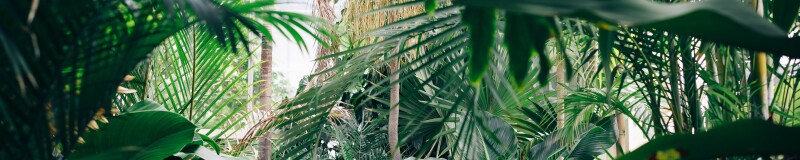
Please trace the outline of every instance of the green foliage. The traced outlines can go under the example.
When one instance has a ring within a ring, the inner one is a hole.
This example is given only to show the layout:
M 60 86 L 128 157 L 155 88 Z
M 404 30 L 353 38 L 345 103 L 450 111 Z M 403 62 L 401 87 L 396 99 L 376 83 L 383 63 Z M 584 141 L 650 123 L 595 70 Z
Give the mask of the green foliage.
M 800 9 L 800 1 L 786 0 L 774 0 L 772 1 L 767 1 L 764 6 L 772 6 L 771 10 L 768 9 L 767 11 L 771 11 L 773 15 L 772 20 L 773 23 L 784 31 L 788 33 L 796 20 L 798 16 L 797 14 Z
M 200 25 L 206 26 L 204 31 L 217 36 L 216 40 L 225 45 L 224 49 L 232 49 L 243 37 L 242 30 L 253 30 L 256 24 L 217 2 L 209 0 L 191 1 L 116 1 L 109 0 L 94 1 L 44 1 L 3 1 L 0 10 L 0 17 L 4 22 L 0 27 L 0 43 L 3 49 L 0 60 L 2 77 L 15 77 L 3 79 L 1 84 L 3 100 L 0 104 L 3 122 L 0 131 L 4 136 L 2 149 L 0 155 L 7 158 L 46 159 L 53 159 L 62 155 L 58 151 L 71 151 L 77 144 L 77 139 L 99 109 L 110 111 L 117 87 L 122 81 L 124 76 L 132 71 L 159 44 L 169 36 L 189 26 Z M 34 12 L 27 12 L 29 8 L 38 9 Z M 237 27 L 234 23 L 250 27 Z
M 470 36 L 474 39 L 470 41 L 470 54 L 469 58 L 470 70 L 469 69 L 470 82 L 473 86 L 477 86 L 480 83 L 481 79 L 488 68 L 493 50 L 496 28 L 496 11 L 493 9 L 474 7 L 467 7 L 464 11 L 462 16 L 462 21 L 467 24 Z
M 788 38 L 785 31 L 755 13 L 753 9 L 740 3 L 734 3 L 724 0 L 716 0 L 687 3 L 668 4 L 643 0 L 617 0 L 613 1 L 595 0 L 586 1 L 582 0 L 564 0 L 558 1 L 536 0 L 500 0 L 494 1 L 466 0 L 461 2 L 468 6 L 494 7 L 508 10 L 542 16 L 567 16 L 583 18 L 591 22 L 598 22 L 599 27 L 605 29 L 615 28 L 614 24 L 619 24 L 630 27 L 638 26 L 663 30 L 678 34 L 689 35 L 703 40 L 717 42 L 751 49 L 771 52 L 777 54 L 795 58 L 800 57 L 797 46 L 800 42 L 800 38 Z
M 550 66 L 550 62 L 545 49 L 546 41 L 550 38 L 551 34 L 550 29 L 553 23 L 542 17 L 517 13 L 507 12 L 506 17 L 505 32 L 510 33 L 504 36 L 504 42 L 508 50 L 508 69 L 511 73 L 511 82 L 519 91 L 525 87 L 525 79 L 532 65 L 530 60 L 534 54 L 539 55 L 540 72 L 537 78 L 541 84 L 546 84 L 549 77 Z
M 435 11 L 438 7 L 438 3 L 437 0 L 426 0 L 425 3 L 425 9 L 426 13 L 431 14 L 435 13 Z
M 78 139 L 98 111 L 110 111 L 114 108 L 125 108 L 153 93 L 147 87 L 150 65 L 140 65 L 160 44 L 177 33 L 185 33 L 188 27 L 195 33 L 208 35 L 203 44 L 215 44 L 209 50 L 237 52 L 248 52 L 245 33 L 262 33 L 269 37 L 269 30 L 259 22 L 274 23 L 282 35 L 292 37 L 295 42 L 304 42 L 299 37 L 298 30 L 308 33 L 315 32 L 303 23 L 316 23 L 316 19 L 292 13 L 266 10 L 263 6 L 272 5 L 274 1 L 266 0 L 249 3 L 223 0 L 163 1 L 140 0 L 130 1 L 63 1 L 42 0 L 38 1 L 4 1 L 0 7 L 0 19 L 5 22 L 0 27 L 0 47 L 4 56 L 0 56 L 0 76 L 5 77 L 0 84 L 3 99 L 0 103 L 0 108 L 3 112 L 0 134 L 4 135 L 0 157 L 16 159 L 56 159 L 67 155 L 76 147 Z M 134 74 L 138 79 L 122 85 L 137 90 L 137 94 L 117 95 L 117 88 L 127 74 Z M 170 103 L 164 103 L 173 108 L 197 108 L 193 107 L 174 106 Z M 244 14 L 252 14 L 255 18 L 244 17 Z M 216 62 L 221 60 L 213 59 L 205 62 Z M 321 35 L 329 35 L 323 30 Z M 207 87 L 215 84 L 205 83 Z M 195 116 L 189 116 L 193 121 Z
M 463 119 L 459 124 L 460 126 L 464 127 L 464 125 L 477 125 L 474 127 L 467 127 L 467 129 L 462 131 L 469 135 L 460 140 L 458 149 L 461 150 L 463 155 L 455 155 L 460 159 L 512 159 L 515 155 L 517 146 L 516 143 L 515 131 L 509 124 L 498 118 L 488 113 L 478 111 L 475 116 Z
M 606 123 L 602 127 L 591 124 L 575 130 L 578 136 L 575 138 L 576 142 L 571 141 L 574 139 L 566 136 L 568 130 L 561 130 L 552 132 L 541 141 L 535 144 L 528 152 L 528 158 L 535 159 L 556 159 L 563 156 L 564 157 L 580 159 L 591 159 L 596 156 L 604 154 L 606 150 L 614 144 L 616 137 L 612 123 Z
M 260 63 L 248 64 L 249 56 L 245 56 L 246 53 L 232 53 L 227 50 L 219 50 L 220 44 L 214 41 L 214 36 L 197 30 L 201 28 L 190 28 L 176 34 L 165 41 L 156 51 L 150 65 L 150 74 L 147 85 L 148 89 L 153 89 L 151 98 L 166 105 L 168 110 L 182 115 L 202 128 L 211 128 L 205 135 L 217 131 L 212 137 L 217 138 L 223 136 L 221 130 L 226 131 L 241 124 L 235 122 L 240 120 L 259 108 L 249 105 L 262 92 L 256 93 L 252 96 L 248 95 L 246 87 L 254 86 L 264 81 L 258 81 L 251 84 L 247 83 L 246 78 L 248 78 L 246 73 L 258 67 Z M 223 125 L 232 121 L 234 125 Z M 234 56 L 238 54 L 242 56 Z
M 800 137 L 794 136 L 800 134 L 800 127 L 787 127 L 760 120 L 741 120 L 736 122 L 719 126 L 711 129 L 705 132 L 695 133 L 694 135 L 680 134 L 665 136 L 655 139 L 642 146 L 638 149 L 627 154 L 619 158 L 620 160 L 637 159 L 649 159 L 660 154 L 675 154 L 681 159 L 689 160 L 704 159 L 710 159 L 723 157 L 757 155 L 771 155 L 782 154 L 795 155 L 800 154 L 800 147 L 794 144 L 800 143 Z
M 108 118 L 108 124 L 99 124 L 99 130 L 88 132 L 82 135 L 86 143 L 77 145 L 70 159 L 80 159 L 89 158 L 97 154 L 101 155 L 111 152 L 116 156 L 123 157 L 127 159 L 162 159 L 178 152 L 185 146 L 191 142 L 194 136 L 195 126 L 182 116 L 171 112 L 161 111 L 141 111 L 130 113 L 122 114 L 118 116 Z
M 389 159 L 388 154 L 388 144 L 385 137 L 387 136 L 386 131 L 379 129 L 383 124 L 378 121 L 363 121 L 360 123 L 356 122 L 356 119 L 343 119 L 337 123 L 332 124 L 329 129 L 331 139 L 326 140 L 326 143 L 338 142 L 338 145 L 329 147 L 328 144 L 321 146 L 325 150 L 335 150 L 337 154 L 337 158 L 339 157 L 343 159 Z M 326 156 L 329 153 L 323 152 Z
M 351 49 L 318 58 L 334 61 L 334 66 L 313 75 L 336 74 L 277 107 L 283 111 L 276 120 L 257 132 L 281 128 L 281 138 L 274 157 L 289 159 L 319 158 L 326 150 L 319 141 L 335 139 L 356 142 L 337 149 L 345 159 L 369 157 L 380 158 L 386 146 L 380 139 L 387 109 L 389 85 L 401 85 L 400 146 L 405 156 L 463 159 L 591 159 L 605 153 L 615 141 L 614 117 L 626 115 L 652 141 L 621 159 L 683 158 L 698 159 L 737 156 L 768 156 L 774 154 L 797 154 L 797 128 L 783 127 L 797 125 L 797 61 L 783 59 L 800 57 L 796 22 L 800 2 L 789 0 L 763 0 L 762 14 L 740 3 L 718 0 L 678 3 L 672 0 L 654 2 L 646 0 L 457 0 L 416 0 L 373 11 L 369 14 L 421 6 L 425 12 L 386 24 L 364 35 L 376 41 L 360 46 L 360 37 L 347 37 Z M 245 83 L 246 76 L 257 64 L 250 62 L 247 35 L 260 33 L 269 41 L 274 37 L 263 22 L 297 43 L 304 44 L 303 34 L 330 36 L 317 19 L 298 14 L 264 9 L 276 2 L 268 0 L 249 3 L 223 0 L 177 1 L 87 1 L 69 2 L 43 0 L 0 2 L 0 49 L 0 77 L 11 77 L 0 80 L 0 135 L 4 135 L 0 158 L 58 159 L 64 156 L 74 159 L 162 158 L 172 155 L 182 158 L 200 157 L 207 159 L 229 158 L 215 141 L 230 136 L 230 132 L 248 126 L 243 124 L 257 108 L 272 104 L 251 104 L 260 93 L 252 94 L 246 89 L 262 82 Z M 96 131 L 83 132 L 98 116 L 118 108 L 125 114 L 111 118 Z M 770 104 L 771 122 L 748 120 L 761 104 Z M 772 53 L 773 64 L 753 63 L 757 50 Z M 551 67 L 554 63 L 564 67 L 557 81 L 552 83 Z M 392 61 L 401 62 L 398 71 L 389 73 L 385 66 Z M 139 91 L 132 94 L 116 94 L 119 85 Z M 762 75 L 774 87 L 751 83 Z M 771 92 L 772 103 L 760 100 L 767 92 Z M 194 134 L 194 124 L 208 131 L 201 134 Z M 754 68 L 768 66 L 768 73 L 756 72 Z M 122 82 L 127 74 L 138 77 L 132 81 Z M 135 103 L 145 99 L 153 99 L 166 107 L 150 101 Z M 342 116 L 352 110 L 356 118 Z M 393 76 L 400 77 L 394 84 L 388 79 Z M 318 36 L 313 36 L 325 46 L 329 45 Z M 151 61 L 140 63 L 153 53 Z M 80 136 L 87 144 L 77 144 Z

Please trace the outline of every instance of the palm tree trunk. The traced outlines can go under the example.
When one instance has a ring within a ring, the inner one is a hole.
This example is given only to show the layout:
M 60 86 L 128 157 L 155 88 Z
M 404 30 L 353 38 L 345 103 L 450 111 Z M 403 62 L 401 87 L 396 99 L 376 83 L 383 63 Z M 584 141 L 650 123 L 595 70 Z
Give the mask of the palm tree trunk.
M 618 111 L 617 110 L 616 117 L 617 138 L 617 142 L 616 145 L 618 145 L 617 150 L 617 156 L 621 156 L 622 155 L 627 151 L 629 150 L 629 141 L 627 120 L 626 116 Z
M 265 112 L 264 118 L 271 117 L 272 107 L 268 104 L 271 104 L 272 92 L 272 75 L 271 77 L 272 69 L 272 43 L 267 41 L 262 35 L 261 37 L 261 59 L 263 62 L 260 67 L 261 67 L 260 78 L 265 81 L 260 84 L 260 88 L 263 92 L 259 97 L 259 101 L 262 106 L 261 110 Z M 259 160 L 269 160 L 272 152 L 271 143 L 271 131 L 267 131 L 263 136 L 259 138 L 259 149 L 258 156 Z
M 314 0 L 313 7 L 312 15 L 319 17 L 323 19 L 329 23 L 333 24 L 336 18 L 333 8 L 330 3 L 331 0 Z M 319 47 L 317 47 L 317 53 L 316 57 L 322 57 L 337 51 L 338 49 L 336 42 L 332 41 L 329 37 L 325 36 L 320 32 L 316 33 L 320 38 Z M 307 91 L 315 85 L 323 82 L 324 80 L 333 75 L 333 72 L 328 72 L 328 73 L 315 76 L 316 77 L 311 77 L 303 90 L 303 92 Z M 319 73 L 329 68 L 332 63 L 330 59 L 315 60 L 315 66 L 312 73 Z M 335 28 L 331 28 L 327 30 L 331 33 L 333 37 L 337 37 Z M 323 47 L 322 42 L 324 42 L 330 45 L 330 48 Z
M 766 91 L 765 93 L 767 79 L 766 54 L 765 52 L 757 52 L 754 56 L 753 62 L 752 77 L 755 84 L 751 91 L 755 92 L 752 98 L 751 104 L 752 106 L 751 115 L 753 119 L 768 119 L 768 109 L 765 102 L 766 98 Z
M 390 91 L 390 110 L 388 123 L 388 140 L 392 156 L 392 160 L 400 160 L 401 156 L 400 151 L 397 145 L 398 143 L 398 131 L 399 109 L 400 109 L 399 102 L 399 93 L 400 85 L 397 81 L 400 75 L 396 74 L 399 67 L 398 59 L 394 59 L 389 63 L 390 67 L 390 82 L 391 86 Z

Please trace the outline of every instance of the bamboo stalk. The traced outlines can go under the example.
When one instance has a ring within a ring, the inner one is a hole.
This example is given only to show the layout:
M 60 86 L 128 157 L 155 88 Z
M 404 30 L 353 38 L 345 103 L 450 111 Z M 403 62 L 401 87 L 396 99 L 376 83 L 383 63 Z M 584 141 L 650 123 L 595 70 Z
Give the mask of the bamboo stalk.
M 767 57 L 766 52 L 759 51 L 754 54 L 753 59 L 753 65 L 751 73 L 753 78 L 752 82 L 756 82 L 751 91 L 756 93 L 754 95 L 751 99 L 751 118 L 756 119 L 767 119 L 768 115 L 768 106 L 765 102 L 766 98 L 766 94 L 767 70 Z M 763 9 L 760 4 L 761 0 L 752 0 L 753 9 L 757 10 L 759 14 L 763 14 Z

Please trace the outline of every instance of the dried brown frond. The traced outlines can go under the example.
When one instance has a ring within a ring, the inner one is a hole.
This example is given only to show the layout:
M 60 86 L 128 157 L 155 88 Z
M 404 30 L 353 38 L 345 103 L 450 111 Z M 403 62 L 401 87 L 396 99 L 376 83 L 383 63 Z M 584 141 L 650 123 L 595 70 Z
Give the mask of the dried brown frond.
M 413 1 L 411 0 L 349 0 L 346 5 L 345 12 L 342 17 L 348 19 L 350 29 L 352 30 L 351 36 L 359 40 L 365 40 L 369 41 L 371 39 L 362 39 L 363 34 L 382 26 L 402 19 L 417 15 L 424 12 L 424 8 L 421 6 L 408 7 L 401 9 L 365 15 L 365 13 L 393 5 Z

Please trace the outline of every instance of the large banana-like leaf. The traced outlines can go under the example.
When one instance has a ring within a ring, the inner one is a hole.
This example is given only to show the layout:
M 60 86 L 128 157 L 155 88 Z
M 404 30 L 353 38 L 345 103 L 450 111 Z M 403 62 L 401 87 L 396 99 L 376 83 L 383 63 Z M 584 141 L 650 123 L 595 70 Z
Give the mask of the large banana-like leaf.
M 108 152 L 116 153 L 121 155 L 113 155 L 130 159 L 163 159 L 178 152 L 185 146 L 191 142 L 194 136 L 195 126 L 181 115 L 165 111 L 144 111 L 142 112 L 128 113 L 113 117 L 108 118 L 108 124 L 99 124 L 99 130 L 93 131 L 83 134 L 84 144 L 79 144 L 69 158 L 76 159 L 89 158 L 97 154 L 102 155 Z
M 641 0 L 597 1 L 580 1 L 576 0 L 558 1 L 532 0 L 511 0 L 489 1 L 467 0 L 458 2 L 469 7 L 479 7 L 504 9 L 514 13 L 506 15 L 506 19 L 511 26 L 505 32 L 510 33 L 506 39 L 516 37 L 526 32 L 513 28 L 520 25 L 513 22 L 516 14 L 531 14 L 539 16 L 572 16 L 586 19 L 597 23 L 600 28 L 606 30 L 616 28 L 616 23 L 626 27 L 637 27 L 652 28 L 695 37 L 709 41 L 718 42 L 751 49 L 767 51 L 795 58 L 800 57 L 796 54 L 800 49 L 794 46 L 800 45 L 800 38 L 788 38 L 785 32 L 795 19 L 797 6 L 793 3 L 777 2 L 788 6 L 778 6 L 780 13 L 776 18 L 777 26 L 762 18 L 750 8 L 738 3 L 733 3 L 726 1 L 704 1 L 691 3 L 671 4 L 666 4 Z M 526 54 L 513 54 L 523 49 L 509 45 L 509 53 L 514 55 L 509 58 L 512 67 L 508 69 L 520 75 L 526 73 L 514 70 L 526 70 L 530 66 L 512 62 L 518 61 L 523 62 L 531 57 Z M 471 68 L 471 76 L 482 75 L 480 68 Z M 492 39 L 481 38 L 483 39 L 471 39 L 474 43 L 483 44 Z M 547 59 L 540 59 L 542 71 L 547 71 L 546 65 Z M 510 44 L 523 43 L 523 39 L 512 40 L 508 39 L 506 43 Z M 465 10 L 463 15 L 470 15 L 470 10 Z M 526 30 L 544 30 L 530 27 Z M 545 78 L 548 72 L 540 72 Z M 470 60 L 479 58 L 473 55 Z M 603 59 L 604 64 L 609 60 Z M 488 23 L 481 23 L 478 25 L 485 25 Z M 725 27 L 719 27 L 722 23 Z M 523 76 L 513 76 L 518 78 Z
M 777 54 L 796 58 L 800 58 L 799 38 L 789 38 L 784 30 L 758 15 L 753 9 L 742 4 L 724 0 L 714 0 L 686 3 L 668 4 L 643 0 L 616 0 L 612 1 L 598 0 L 562 0 L 558 1 L 542 0 L 499 0 L 493 1 L 471 0 L 459 1 L 468 6 L 494 7 L 511 11 L 520 12 L 542 16 L 574 16 L 597 22 L 600 28 L 614 28 L 613 24 L 631 27 L 637 26 L 641 27 L 654 28 L 674 33 L 687 35 L 710 41 L 718 42 L 751 49 L 772 52 Z M 784 24 L 789 20 L 784 20 L 780 23 Z
M 706 132 L 701 132 L 693 135 L 685 134 L 672 135 L 660 137 L 653 140 L 633 151 L 620 157 L 619 160 L 648 159 L 656 158 L 661 159 L 668 157 L 667 159 L 682 159 L 689 160 L 710 159 L 722 157 L 741 156 L 784 154 L 795 155 L 800 154 L 800 146 L 796 145 L 800 142 L 800 137 L 794 136 L 800 134 L 800 127 L 789 127 L 778 125 L 762 120 L 742 120 L 717 127 L 711 129 Z

